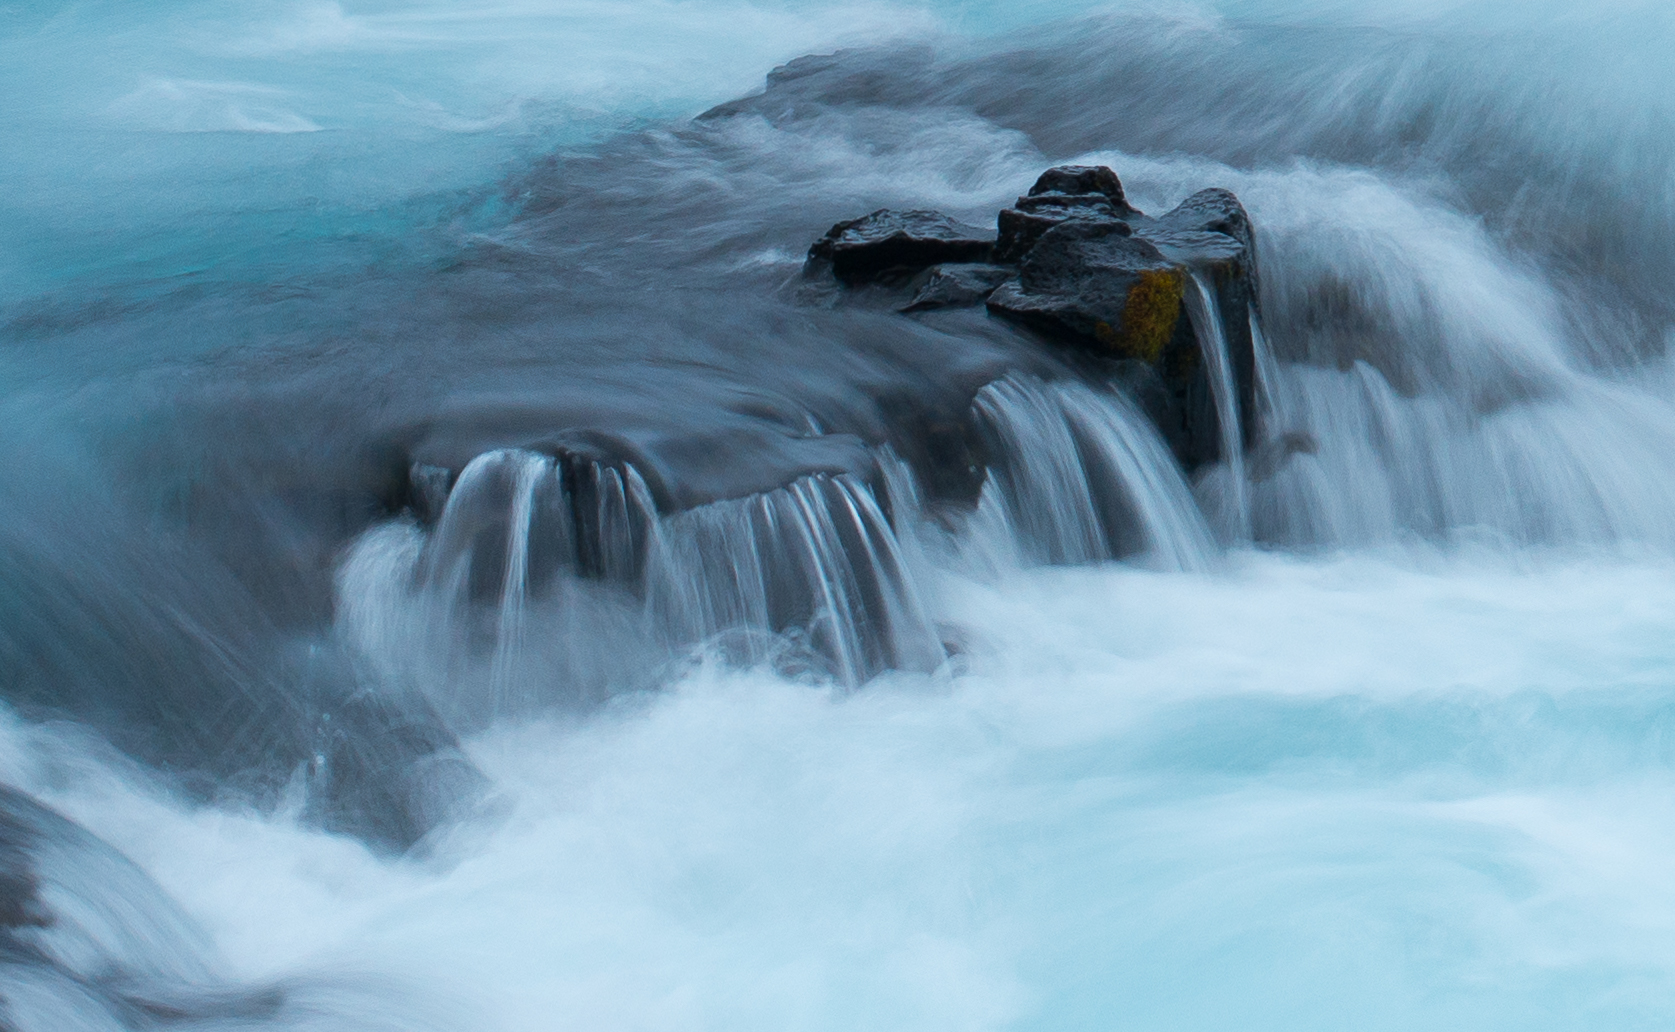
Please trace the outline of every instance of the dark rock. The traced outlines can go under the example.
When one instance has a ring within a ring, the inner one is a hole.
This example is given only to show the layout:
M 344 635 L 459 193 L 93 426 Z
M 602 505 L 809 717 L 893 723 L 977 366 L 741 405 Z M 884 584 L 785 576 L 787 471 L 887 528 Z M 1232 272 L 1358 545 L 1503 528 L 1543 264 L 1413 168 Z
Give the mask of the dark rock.
M 1025 196 L 999 214 L 995 261 L 1018 262 L 1045 232 L 1061 222 L 1073 219 L 1124 224 L 1123 220 L 1142 215 L 1128 204 L 1119 179 L 1107 166 L 1058 166 L 1043 173 Z
M 1208 288 L 1224 332 L 1236 390 L 1243 439 L 1250 448 L 1266 436 L 1256 401 L 1255 354 L 1250 322 L 1259 305 L 1259 286 L 1254 236 L 1247 213 L 1234 194 L 1224 189 L 1207 189 L 1192 195 L 1171 211 L 1153 220 L 1138 220 L 1135 231 L 1155 244 L 1164 255 L 1181 263 Z
M 809 250 L 810 269 L 827 264 L 842 283 L 889 282 L 899 286 L 915 271 L 928 269 L 907 285 L 913 292 L 901 312 L 974 304 L 985 298 L 989 313 L 1026 326 L 1095 362 L 1132 364 L 1147 370 L 1148 399 L 1144 406 L 1187 469 L 1220 459 L 1226 446 L 1204 351 L 1219 330 L 1230 371 L 1241 440 L 1248 449 L 1265 440 L 1255 394 L 1255 353 L 1250 323 L 1259 302 L 1254 236 L 1247 213 L 1233 193 L 1222 189 L 1201 190 L 1161 217 L 1149 217 L 1129 204 L 1118 176 L 1105 166 L 1060 166 L 1045 171 L 1025 195 L 998 214 L 996 240 L 981 241 L 979 231 L 932 212 L 881 212 L 837 225 Z
M 1186 292 L 1203 290 L 1223 331 L 1245 443 L 1261 440 L 1255 396 L 1255 360 L 1249 321 L 1257 303 L 1254 240 L 1247 214 L 1234 195 L 1219 189 L 1201 191 L 1161 217 L 1150 219 L 1127 205 L 1115 175 L 1107 169 L 1068 167 L 1048 171 L 1016 208 L 1001 212 L 996 257 L 1018 261 L 1020 276 L 989 296 L 988 310 L 1098 358 L 1145 365 L 1152 370 L 1164 395 L 1145 405 L 1182 462 L 1190 468 L 1222 457 L 1221 433 L 1199 335 L 1210 330 L 1194 324 Z
M 906 279 L 918 271 L 940 263 L 982 262 L 989 258 L 995 241 L 984 230 L 961 223 L 936 211 L 897 211 L 882 209 L 861 218 L 838 223 L 809 249 L 810 267 L 828 263 L 837 279 L 847 284 Z
M 1019 207 L 1003 209 L 997 219 L 998 234 L 993 257 L 996 262 L 1015 263 L 1022 259 L 1044 234 L 1055 226 L 1068 221 L 1082 221 L 1121 227 L 1113 231 L 1125 235 L 1132 231 L 1127 223 L 1117 218 L 1115 210 L 1102 195 L 1094 195 L 1098 202 L 1082 205 L 1041 205 L 1025 206 L 1026 198 L 1019 198 Z
M 1002 266 L 979 263 L 949 263 L 932 267 L 914 281 L 917 289 L 910 302 L 901 311 L 908 312 L 980 303 L 1001 284 L 1015 274 L 1013 270 Z
M 1149 230 L 1147 235 L 1156 236 L 1169 233 L 1193 233 L 1216 234 L 1232 238 L 1243 251 L 1247 261 L 1253 261 L 1255 252 L 1254 237 L 1247 213 L 1234 194 L 1224 189 L 1213 188 L 1200 191 L 1188 198 L 1174 209 L 1155 220 L 1155 229 Z
M 1050 228 L 1020 261 L 1020 278 L 997 289 L 987 301 L 990 311 L 1033 327 L 1053 337 L 1085 344 L 1106 357 L 1158 363 L 1180 316 L 1185 271 L 1146 240 L 1131 235 L 1128 225 L 1119 222 L 1071 220 Z
M 1103 197 L 1119 215 L 1139 215 L 1138 211 L 1129 206 L 1119 179 L 1108 166 L 1058 166 L 1043 173 L 1029 191 L 1028 199 L 1048 202 L 1055 197 L 1085 197 L 1092 195 Z

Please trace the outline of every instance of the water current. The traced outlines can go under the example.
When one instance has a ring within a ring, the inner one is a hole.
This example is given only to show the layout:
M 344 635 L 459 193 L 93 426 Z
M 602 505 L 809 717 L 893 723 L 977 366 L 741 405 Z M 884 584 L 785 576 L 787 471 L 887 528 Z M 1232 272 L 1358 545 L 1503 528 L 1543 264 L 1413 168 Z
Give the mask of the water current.
M 1666 1029 L 1675 1015 L 1675 263 L 1675 20 L 1662 5 L 1304 2 L 1109 5 L 706 0 L 20 3 L 0 8 L 0 676 L 0 1029 L 467 1030 Z M 1156 216 L 1206 186 L 1232 189 L 1251 214 L 1260 276 L 1249 316 L 1200 271 L 1185 282 L 1216 430 L 1211 460 L 1183 465 L 1138 390 L 975 308 L 899 315 L 883 293 L 805 279 L 804 252 L 832 223 L 883 207 L 936 209 L 985 227 L 1051 164 L 1110 165 L 1136 207 Z M 1249 329 L 1252 393 L 1241 400 L 1234 350 Z

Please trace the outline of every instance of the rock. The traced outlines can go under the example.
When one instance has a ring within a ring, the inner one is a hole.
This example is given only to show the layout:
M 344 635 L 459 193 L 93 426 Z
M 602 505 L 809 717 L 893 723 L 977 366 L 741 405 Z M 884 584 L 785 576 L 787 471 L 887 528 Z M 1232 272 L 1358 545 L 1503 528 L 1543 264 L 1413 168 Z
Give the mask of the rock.
M 1058 339 L 1089 346 L 1098 353 L 1115 359 L 1137 359 L 1152 365 L 1160 359 L 1180 317 L 1184 278 L 1183 269 L 1146 240 L 1132 236 L 1124 223 L 1071 220 L 1051 228 L 1021 260 L 1019 279 L 995 291 L 987 301 L 990 312 L 1021 322 Z
M 1249 259 L 1254 257 L 1254 239 L 1248 215 L 1234 194 L 1224 189 L 1213 188 L 1200 191 L 1188 198 L 1174 209 L 1155 220 L 1155 228 L 1148 230 L 1147 235 L 1154 238 L 1171 233 L 1205 233 L 1223 235 L 1235 241 Z
M 918 269 L 904 313 L 985 300 L 989 313 L 1026 326 L 1076 352 L 1104 361 L 1144 367 L 1149 392 L 1145 407 L 1187 469 L 1222 458 L 1224 439 L 1204 354 L 1216 323 L 1220 323 L 1244 448 L 1264 441 L 1255 394 L 1255 355 L 1250 321 L 1258 300 L 1254 234 L 1247 213 L 1233 193 L 1222 189 L 1201 190 L 1161 217 L 1149 217 L 1129 204 L 1117 174 L 1105 166 L 1060 166 L 1045 171 L 1025 195 L 998 214 L 996 240 L 983 241 L 981 232 L 934 212 L 884 210 L 836 226 L 809 250 L 810 269 L 826 262 L 842 283 L 887 282 L 899 285 Z
M 1103 197 L 1119 215 L 1139 215 L 1138 211 L 1129 206 L 1119 179 L 1108 166 L 1058 166 L 1043 173 L 1029 191 L 1027 200 L 1042 203 L 1058 203 L 1053 198 L 1075 198 L 1095 196 Z
M 1131 230 L 1128 224 L 1116 217 L 1115 210 L 1099 196 L 1098 202 L 1085 205 L 1059 205 L 1023 206 L 1024 198 L 1019 199 L 1019 207 L 1003 209 L 997 219 L 998 236 L 993 255 L 993 261 L 1011 263 L 1019 262 L 1048 230 L 1066 221 L 1081 221 L 1121 227 L 1114 231 L 1127 235 Z
M 918 271 L 937 264 L 982 262 L 989 258 L 995 241 L 985 231 L 962 223 L 935 211 L 897 211 L 882 209 L 861 218 L 838 223 L 810 248 L 808 257 L 811 268 L 828 262 L 836 278 L 847 284 L 906 279 Z
M 1108 167 L 1058 166 L 1042 174 L 1026 196 L 1019 198 L 1013 207 L 1001 211 L 998 218 L 998 236 L 994 257 L 995 261 L 1014 262 L 1019 261 L 1048 229 L 1066 220 L 1118 221 L 1141 214 L 1127 203 L 1120 181 Z
M 1244 442 L 1260 440 L 1255 399 L 1255 364 L 1249 317 L 1256 304 L 1254 241 L 1248 217 L 1236 197 L 1226 190 L 1203 190 L 1163 216 L 1150 219 L 1127 204 L 1115 175 L 1108 170 L 1068 167 L 1048 171 L 1016 208 L 1001 212 L 996 258 L 1016 258 L 1021 275 L 989 295 L 988 310 L 1091 355 L 1149 366 L 1162 386 L 1164 403 L 1146 406 L 1181 461 L 1189 468 L 1221 458 L 1221 433 L 1198 330 L 1192 322 L 1185 292 L 1206 288 L 1225 337 Z
M 1013 270 L 1002 266 L 980 263 L 948 263 L 931 267 L 913 282 L 918 287 L 911 301 L 900 311 L 911 312 L 945 307 L 977 304 L 983 301 L 1000 285 L 1015 274 Z
M 1248 215 L 1234 194 L 1224 189 L 1207 189 L 1192 195 L 1171 211 L 1153 220 L 1136 220 L 1135 231 L 1156 245 L 1164 255 L 1181 263 L 1209 288 L 1223 327 L 1236 390 L 1242 433 L 1247 448 L 1253 447 L 1266 436 L 1256 401 L 1255 356 L 1251 327 L 1252 314 L 1258 310 L 1258 276 L 1254 238 Z

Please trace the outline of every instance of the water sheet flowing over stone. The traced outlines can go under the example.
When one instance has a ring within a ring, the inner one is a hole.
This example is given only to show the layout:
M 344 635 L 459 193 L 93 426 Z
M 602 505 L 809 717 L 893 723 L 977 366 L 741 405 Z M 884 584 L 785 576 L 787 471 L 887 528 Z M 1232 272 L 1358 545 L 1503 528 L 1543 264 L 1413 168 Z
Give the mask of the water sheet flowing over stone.
M 999 535 L 1026 563 L 1079 564 L 1137 555 L 1168 569 L 1198 569 L 1208 562 L 1214 550 L 1206 526 L 1166 448 L 1145 418 L 1120 397 L 1071 382 L 1049 383 L 1011 377 L 983 388 L 974 404 L 996 458 L 982 496 L 976 521 L 978 534 Z

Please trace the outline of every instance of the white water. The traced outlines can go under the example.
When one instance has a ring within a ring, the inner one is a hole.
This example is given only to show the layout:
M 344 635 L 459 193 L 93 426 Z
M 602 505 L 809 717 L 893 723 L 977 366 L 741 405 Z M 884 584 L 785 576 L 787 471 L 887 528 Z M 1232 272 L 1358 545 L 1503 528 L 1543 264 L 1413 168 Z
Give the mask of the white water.
M 1201 271 L 1193 271 L 1189 277 L 1190 286 L 1184 300 L 1201 347 L 1215 405 L 1226 489 L 1225 518 L 1221 521 L 1224 537 L 1232 544 L 1248 543 L 1251 535 L 1248 480 L 1245 455 L 1246 443 L 1242 433 L 1236 385 L 1227 340 L 1213 286 Z
M 1130 556 L 1166 569 L 1197 570 L 1209 565 L 1214 548 L 1207 528 L 1167 450 L 1150 424 L 1121 396 L 1104 395 L 1078 383 L 1045 384 L 1015 376 L 984 387 L 973 406 L 991 436 L 998 456 L 972 517 L 967 548 L 977 563 L 993 568 L 1034 564 L 1079 564 Z
M 211 931 L 234 971 L 256 979 L 301 971 L 376 972 L 465 1008 L 468 1028 L 706 1029 L 1184 1027 L 1294 1028 L 1647 1028 L 1675 1002 L 1675 900 L 1663 871 L 1675 827 L 1665 730 L 1675 658 L 1675 567 L 1552 554 L 1517 567 L 1489 555 L 1419 553 L 1308 562 L 1248 554 L 1214 577 L 1107 568 L 1037 570 L 950 594 L 974 647 L 953 677 L 896 676 L 853 696 L 817 691 L 761 673 L 701 669 L 661 694 L 632 699 L 580 725 L 541 723 L 478 736 L 469 750 L 492 773 L 506 808 L 498 823 L 460 829 L 428 864 L 377 862 L 353 843 L 235 814 L 183 811 L 92 765 L 70 770 L 41 733 L 10 729 L 7 775 L 97 828 L 151 871 Z

